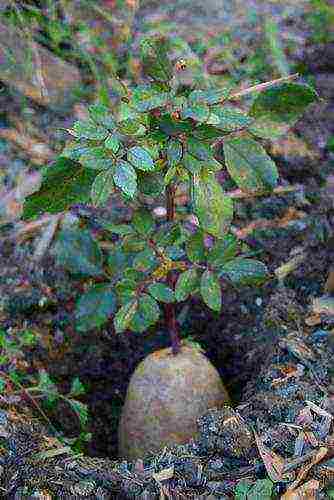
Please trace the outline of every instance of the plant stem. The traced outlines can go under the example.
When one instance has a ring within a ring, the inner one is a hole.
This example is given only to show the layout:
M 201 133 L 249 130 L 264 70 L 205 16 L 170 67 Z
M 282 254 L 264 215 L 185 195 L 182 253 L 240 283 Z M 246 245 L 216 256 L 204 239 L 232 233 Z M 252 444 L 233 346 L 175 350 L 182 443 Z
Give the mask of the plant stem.
M 172 344 L 172 351 L 173 355 L 177 355 L 180 350 L 181 345 L 180 340 L 178 332 L 175 309 L 175 303 L 169 303 L 165 305 L 165 313 L 166 321 Z M 175 195 L 176 187 L 173 185 L 169 185 L 166 190 L 166 195 L 167 221 L 170 222 L 174 221 L 175 217 Z M 167 283 L 170 288 L 174 290 L 174 279 L 173 272 L 169 271 L 167 278 Z
M 175 197 L 176 187 L 173 185 L 168 185 L 167 189 L 166 189 L 167 217 L 167 221 L 170 222 L 174 221 L 175 217 Z

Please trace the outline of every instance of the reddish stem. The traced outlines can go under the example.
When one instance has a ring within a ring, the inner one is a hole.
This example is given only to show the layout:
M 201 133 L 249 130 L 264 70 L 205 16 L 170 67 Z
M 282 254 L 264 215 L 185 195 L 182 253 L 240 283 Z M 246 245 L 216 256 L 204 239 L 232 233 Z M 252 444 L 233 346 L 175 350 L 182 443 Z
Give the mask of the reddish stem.
M 177 355 L 181 347 L 176 318 L 175 307 L 175 303 L 165 304 L 165 313 L 166 321 L 172 344 L 172 351 L 173 355 Z M 170 222 L 174 221 L 175 217 L 175 193 L 176 189 L 174 185 L 169 185 L 166 191 L 167 217 L 167 221 Z M 174 276 L 172 271 L 169 271 L 167 278 L 167 283 L 170 288 L 174 291 Z

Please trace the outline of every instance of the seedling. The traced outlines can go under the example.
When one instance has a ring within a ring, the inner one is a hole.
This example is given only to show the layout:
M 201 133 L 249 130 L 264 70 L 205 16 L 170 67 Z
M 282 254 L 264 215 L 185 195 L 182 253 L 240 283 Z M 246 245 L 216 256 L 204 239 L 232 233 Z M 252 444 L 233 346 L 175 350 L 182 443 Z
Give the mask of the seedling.
M 98 280 L 79 300 L 76 309 L 77 328 L 82 331 L 103 326 L 112 316 L 116 334 L 126 331 L 143 332 L 157 323 L 163 308 L 174 355 L 180 351 L 180 335 L 175 313 L 176 305 L 198 294 L 210 309 L 219 313 L 222 308 L 221 281 L 228 280 L 236 286 L 261 284 L 269 277 L 266 267 L 262 262 L 245 257 L 238 239 L 231 231 L 233 216 L 233 198 L 216 177 L 222 169 L 240 190 L 251 195 L 268 195 L 277 189 L 279 175 L 275 164 L 259 141 L 263 139 L 276 139 L 298 120 L 308 105 L 318 98 L 312 87 L 294 82 L 296 75 L 265 83 L 238 92 L 224 88 L 192 89 L 180 85 L 178 76 L 188 65 L 183 59 L 172 63 L 168 55 L 168 42 L 160 37 L 143 39 L 140 48 L 143 67 L 150 82 L 128 90 L 113 111 L 99 103 L 89 107 L 90 118 L 75 123 L 69 132 L 73 139 L 65 148 L 58 162 L 44 171 L 41 191 L 26 199 L 25 210 L 26 218 L 46 211 L 59 212 L 68 209 L 73 203 L 90 200 L 97 207 L 104 206 L 112 195 L 118 192 L 132 212 L 130 220 L 106 223 L 104 227 L 110 234 L 112 242 L 105 262 L 103 253 L 88 231 L 77 229 L 62 229 L 56 248 L 58 262 L 76 274 Z M 163 218 L 155 216 L 147 201 L 164 199 Z M 236 106 L 236 102 L 255 94 L 247 113 Z M 176 203 L 181 192 L 186 192 L 188 202 L 185 207 Z
M 77 377 L 72 380 L 70 391 L 65 395 L 58 391 L 57 385 L 52 380 L 46 370 L 42 369 L 39 371 L 37 379 L 26 372 L 24 363 L 20 363 L 20 359 L 25 348 L 29 348 L 35 345 L 37 341 L 37 336 L 33 330 L 24 330 L 13 333 L 0 329 L 0 361 L 2 365 L 0 372 L 0 397 L 3 402 L 7 404 L 20 403 L 27 401 L 35 408 L 41 417 L 53 430 L 54 434 L 63 442 L 71 446 L 75 449 L 89 439 L 89 434 L 85 429 L 88 423 L 88 409 L 86 405 L 76 399 L 81 397 L 86 391 L 85 387 Z M 66 438 L 63 433 L 56 430 L 49 419 L 43 408 L 51 409 L 61 401 L 65 402 L 69 407 L 80 425 L 80 435 L 75 438 Z M 43 404 L 39 403 L 41 398 Z M 11 368 L 6 370 L 6 366 Z

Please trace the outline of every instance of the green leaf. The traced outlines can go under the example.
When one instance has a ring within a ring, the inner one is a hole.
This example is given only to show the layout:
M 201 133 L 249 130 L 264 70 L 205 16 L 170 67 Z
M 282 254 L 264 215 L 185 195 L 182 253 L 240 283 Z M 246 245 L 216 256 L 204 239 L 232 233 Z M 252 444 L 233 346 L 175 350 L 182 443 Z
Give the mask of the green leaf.
M 105 205 L 114 190 L 113 174 L 111 170 L 109 171 L 104 171 L 99 173 L 94 180 L 91 190 L 91 197 L 93 205 L 97 207 Z
M 125 269 L 123 273 L 124 278 L 131 280 L 134 282 L 139 283 L 139 281 L 141 281 L 145 279 L 145 273 L 136 270 L 132 268 L 129 267 Z
M 135 331 L 140 333 L 143 332 L 158 321 L 160 314 L 160 309 L 155 299 L 147 294 L 142 294 L 139 299 L 139 304 L 138 309 L 131 322 L 130 327 L 132 331 Z
M 22 330 L 24 331 L 20 332 L 20 343 L 25 346 L 32 346 L 36 344 L 37 342 L 37 337 L 35 332 L 31 330 Z
M 36 386 L 41 392 L 58 394 L 58 389 L 56 385 L 51 379 L 49 375 L 46 370 L 42 369 L 38 372 L 39 377 L 38 380 L 38 385 Z
M 150 197 L 155 198 L 161 195 L 165 188 L 163 177 L 160 172 L 148 173 L 139 171 L 137 172 L 138 186 L 138 190 L 143 194 Z
M 213 273 L 207 269 L 202 275 L 201 282 L 201 294 L 205 303 L 209 307 L 214 311 L 221 311 L 222 295 L 219 280 Z
M 71 397 L 76 397 L 82 395 L 86 393 L 85 387 L 84 386 L 78 377 L 75 377 L 72 381 L 71 387 L 69 395 Z
M 187 256 L 191 262 L 196 263 L 204 261 L 206 257 L 206 250 L 204 244 L 203 232 L 199 229 L 195 234 L 191 236 L 187 242 L 186 246 Z
M 134 165 L 137 168 L 144 171 L 151 171 L 155 168 L 153 159 L 148 152 L 143 147 L 136 146 L 128 150 L 127 157 L 128 161 Z
M 194 125 L 188 121 L 175 120 L 171 116 L 167 114 L 156 120 L 157 125 L 162 132 L 168 136 L 172 136 L 177 135 L 183 133 L 189 133 L 194 129 Z
M 172 77 L 172 66 L 167 55 L 167 50 L 168 44 L 167 40 L 160 36 L 149 36 L 142 38 L 140 45 L 140 56 L 142 60 L 145 73 L 155 80 L 162 82 L 168 82 Z
M 7 383 L 5 379 L 1 377 L 0 378 L 0 394 L 4 394 L 4 393 L 6 389 Z
M 189 101 L 193 103 L 201 103 L 211 105 L 217 104 L 227 98 L 230 93 L 230 89 L 226 88 L 222 89 L 216 89 L 200 90 L 196 90 L 191 92 L 188 97 Z
M 114 324 L 116 333 L 120 333 L 128 328 L 129 325 L 138 308 L 138 300 L 134 299 L 129 302 L 120 308 L 116 314 L 114 320 Z
M 145 236 L 147 236 L 151 233 L 155 226 L 155 223 L 153 218 L 151 214 L 148 210 L 141 209 L 141 210 L 136 211 L 133 216 L 132 223 L 137 232 Z
M 198 285 L 198 276 L 196 268 L 193 267 L 184 272 L 179 275 L 175 288 L 175 299 L 179 302 L 186 300 L 190 294 L 192 294 L 196 289 Z
M 160 313 L 160 309 L 156 300 L 152 297 L 146 294 L 141 294 L 139 301 L 139 313 L 143 316 L 146 323 L 153 324 L 159 319 Z
M 267 139 L 273 139 L 278 137 L 283 134 L 296 123 L 309 105 L 320 98 L 314 89 L 307 85 L 290 82 L 287 82 L 275 87 L 269 88 L 258 95 L 251 107 L 249 114 L 256 119 L 256 123 L 250 129 L 254 134 Z
M 108 131 L 105 127 L 97 125 L 93 120 L 88 120 L 84 121 L 78 121 L 74 123 L 73 128 L 68 130 L 70 134 L 80 139 L 100 140 L 104 140 L 108 135 Z
M 204 231 L 217 237 L 221 237 L 227 230 L 233 218 L 233 202 L 231 198 L 226 196 L 222 188 L 213 175 L 201 176 L 197 174 L 193 176 L 194 198 L 194 210 Z
M 78 417 L 81 427 L 85 427 L 87 425 L 89 417 L 88 406 L 85 404 L 76 400 L 72 399 L 66 399 L 69 404 Z
M 135 194 L 137 190 L 137 175 L 135 170 L 132 165 L 125 161 L 119 160 L 116 165 L 115 171 L 113 177 L 115 184 L 120 188 L 123 193 L 132 198 Z
M 81 332 L 86 332 L 94 328 L 99 328 L 107 322 L 110 315 L 114 314 L 116 310 L 116 297 L 113 291 L 113 287 L 109 284 L 98 284 L 83 294 L 77 302 L 75 314 L 77 330 Z
M 169 97 L 169 93 L 164 92 L 149 85 L 142 85 L 133 90 L 130 103 L 137 111 L 142 112 L 146 112 L 151 110 L 165 105 L 168 101 Z
M 218 268 L 224 265 L 228 261 L 234 258 L 237 250 L 238 242 L 237 238 L 233 234 L 229 234 L 218 240 L 208 254 L 207 261 L 212 267 Z
M 167 159 L 168 161 L 170 166 L 174 166 L 178 164 L 182 158 L 183 152 L 183 148 L 182 144 L 179 140 L 175 139 L 171 139 L 168 143 L 167 150 Z
M 98 276 L 103 274 L 102 263 L 102 254 L 98 245 L 88 230 L 76 229 L 63 229 L 59 234 L 55 247 L 56 259 L 57 265 L 63 266 L 72 273 L 93 276 Z
M 140 252 L 136 255 L 134 259 L 133 264 L 134 269 L 138 270 L 139 271 L 145 272 L 150 270 L 157 265 L 157 260 L 155 254 L 153 250 L 149 248 L 147 248 Z
M 240 189 L 252 193 L 271 190 L 276 187 L 278 179 L 278 173 L 277 168 L 274 162 L 268 155 L 262 146 L 252 139 L 248 138 L 233 138 L 224 140 L 224 152 L 227 169 L 229 173 Z
M 244 258 L 240 257 L 230 261 L 224 265 L 221 269 L 220 276 L 224 277 L 227 276 L 234 284 L 239 285 L 259 285 L 268 279 L 268 270 L 264 263 L 256 260 Z
M 272 498 L 273 482 L 268 479 L 259 479 L 255 483 L 250 490 L 247 495 L 247 500 L 269 500 Z
M 206 173 L 207 175 L 212 174 L 219 171 L 223 168 L 223 165 L 218 161 L 214 158 L 211 159 L 204 162 L 205 166 L 202 171 Z
M 193 137 L 189 137 L 187 141 L 187 149 L 188 153 L 194 157 L 199 160 L 208 160 L 213 158 L 213 154 L 209 144 L 202 143 L 204 142 Z
M 110 169 L 113 165 L 113 160 L 109 157 L 107 155 L 105 148 L 101 146 L 92 147 L 84 154 L 80 156 L 79 161 L 84 167 L 96 170 L 101 170 Z
M 112 134 L 107 137 L 104 143 L 105 147 L 106 148 L 110 150 L 115 154 L 117 153 L 120 147 L 120 142 L 116 134 Z
M 202 168 L 207 164 L 197 159 L 193 156 L 188 153 L 185 153 L 182 160 L 182 165 L 190 172 L 193 174 L 199 174 L 202 170 Z
M 117 109 L 117 118 L 118 122 L 130 121 L 137 121 L 141 119 L 140 113 L 139 113 L 131 106 L 128 103 L 121 101 Z
M 141 136 L 145 134 L 146 133 L 146 129 L 144 125 L 137 120 L 130 118 L 123 121 L 118 124 L 118 129 L 121 134 L 131 136 Z
M 225 105 L 225 106 L 217 108 L 212 108 L 213 114 L 219 119 L 213 124 L 217 128 L 225 132 L 230 132 L 249 127 L 255 120 L 244 113 L 240 110 L 234 107 Z
M 192 135 L 198 139 L 199 140 L 209 140 L 216 139 L 222 136 L 222 131 L 210 125 L 206 124 L 203 124 L 198 126 L 192 131 Z
M 235 494 L 235 500 L 247 500 L 248 496 L 247 498 L 248 493 L 252 486 L 252 485 L 249 481 L 245 480 L 240 480 L 242 481 L 239 481 L 236 487 L 234 492 Z
M 115 288 L 119 302 L 122 306 L 127 304 L 136 298 L 136 291 L 138 284 L 136 280 L 125 278 L 123 278 L 123 279 L 117 282 L 115 286 Z
M 202 275 L 201 280 L 200 289 L 202 297 L 207 306 L 213 310 L 219 312 L 221 309 L 222 296 L 220 283 L 218 278 L 210 270 L 206 270 Z
M 181 114 L 182 119 L 192 119 L 200 123 L 203 123 L 207 121 L 209 117 L 210 113 L 210 108 L 205 104 L 195 103 L 189 105 L 182 109 Z
M 68 210 L 73 204 L 80 203 L 86 203 L 90 201 L 90 194 L 91 186 L 97 173 L 87 169 L 65 158 L 60 158 L 53 164 L 42 169 L 42 177 L 43 175 L 42 185 L 39 191 L 31 195 L 25 199 L 23 215 L 23 219 L 29 219 L 47 213 L 56 213 Z
M 144 138 L 146 139 L 141 140 L 139 145 L 141 146 L 149 153 L 153 160 L 158 160 L 160 157 L 160 152 L 163 148 L 165 144 L 158 142 L 148 135 Z
M 128 261 L 124 253 L 116 246 L 110 250 L 108 256 L 108 262 L 107 260 L 109 272 L 113 275 L 117 275 L 122 272 L 124 268 L 128 265 Z
M 104 229 L 118 235 L 123 236 L 127 235 L 135 233 L 134 232 L 134 230 L 130 224 L 114 224 L 107 222 L 106 222 L 102 224 L 103 228 Z
M 167 247 L 167 246 L 176 244 L 179 239 L 180 239 L 181 233 L 179 224 L 172 222 L 165 222 L 161 224 L 161 225 L 154 235 L 154 240 L 158 246 Z
M 177 167 L 170 167 L 167 171 L 164 178 L 164 183 L 166 186 L 170 184 L 174 179 L 177 173 Z
M 114 130 L 116 126 L 115 120 L 110 109 L 102 104 L 98 103 L 89 106 L 88 109 L 91 119 L 95 121 L 97 124 L 101 125 L 109 130 Z
M 82 142 L 72 141 L 66 144 L 66 146 L 60 155 L 61 158 L 66 158 L 70 159 L 74 161 L 79 161 L 80 157 L 83 155 L 87 154 L 91 150 L 91 146 L 84 141 Z
M 130 253 L 136 253 L 142 251 L 147 245 L 146 241 L 142 238 L 140 238 L 136 235 L 130 235 L 123 238 L 123 248 L 125 252 Z
M 164 284 L 162 283 L 154 283 L 150 285 L 149 284 L 148 290 L 151 295 L 157 300 L 161 302 L 170 303 L 174 302 L 175 299 L 173 290 Z

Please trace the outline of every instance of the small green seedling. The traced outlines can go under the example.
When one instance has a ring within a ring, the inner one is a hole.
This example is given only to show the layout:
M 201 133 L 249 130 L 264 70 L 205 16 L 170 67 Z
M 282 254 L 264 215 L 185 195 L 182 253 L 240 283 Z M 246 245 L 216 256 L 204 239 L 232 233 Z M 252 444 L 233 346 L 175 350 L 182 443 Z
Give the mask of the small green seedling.
M 240 190 L 251 195 L 271 194 L 277 186 L 279 175 L 275 164 L 258 139 L 276 139 L 298 120 L 308 105 L 319 97 L 311 87 L 293 82 L 298 74 L 265 83 L 237 92 L 223 88 L 208 88 L 201 90 L 181 85 L 179 76 L 187 64 L 183 59 L 172 63 L 168 55 L 168 42 L 160 37 L 142 39 L 140 48 L 143 66 L 149 81 L 126 92 L 113 111 L 101 104 L 90 105 L 88 119 L 76 122 L 69 131 L 73 139 L 65 148 L 58 162 L 44 171 L 42 189 L 25 200 L 25 214 L 28 218 L 47 211 L 55 213 L 68 209 L 74 203 L 91 201 L 96 207 L 103 207 L 112 195 L 118 192 L 131 211 L 131 219 L 125 222 L 112 220 L 104 225 L 112 242 L 107 252 L 107 258 L 89 232 L 83 229 L 63 229 L 56 244 L 57 261 L 77 275 L 89 277 L 97 282 L 78 300 L 76 311 L 77 328 L 82 331 L 101 326 L 112 316 L 116 333 L 128 330 L 143 332 L 158 322 L 163 306 L 174 355 L 180 351 L 180 338 L 175 312 L 176 305 L 198 294 L 212 311 L 220 312 L 222 307 L 221 281 L 226 279 L 237 286 L 259 284 L 268 278 L 267 268 L 262 262 L 245 257 L 238 239 L 231 231 L 233 216 L 233 198 L 217 179 L 217 173 L 223 170 Z M 255 94 L 247 113 L 236 106 L 236 102 Z M 177 203 L 178 193 L 187 191 L 189 201 L 184 208 Z M 147 201 L 153 198 L 159 200 L 160 216 L 156 216 Z M 161 211 L 161 198 L 165 205 Z
M 20 359 L 25 349 L 33 347 L 37 344 L 38 335 L 32 330 L 27 329 L 16 332 L 9 332 L 0 328 L 0 361 L 2 368 L 0 371 L 0 396 L 6 404 L 19 403 L 27 399 L 50 426 L 62 442 L 71 446 L 76 450 L 80 446 L 82 447 L 84 442 L 88 440 L 89 434 L 86 430 L 89 418 L 87 405 L 76 399 L 86 393 L 85 387 L 77 377 L 72 380 L 70 391 L 65 395 L 60 393 L 56 385 L 45 370 L 39 370 L 38 376 L 37 380 L 24 369 L 24 363 L 20 363 Z M 66 402 L 80 424 L 80 433 L 78 437 L 74 438 L 66 438 L 54 428 L 43 409 L 43 405 L 47 409 L 51 409 L 61 401 Z M 6 366 L 11 368 L 6 370 Z M 38 401 L 42 399 L 42 404 Z

